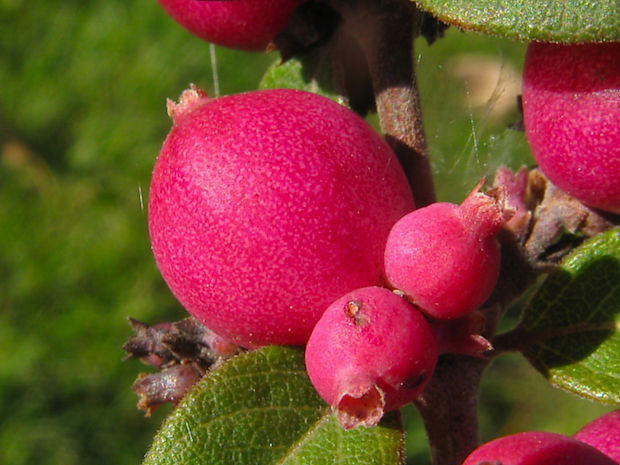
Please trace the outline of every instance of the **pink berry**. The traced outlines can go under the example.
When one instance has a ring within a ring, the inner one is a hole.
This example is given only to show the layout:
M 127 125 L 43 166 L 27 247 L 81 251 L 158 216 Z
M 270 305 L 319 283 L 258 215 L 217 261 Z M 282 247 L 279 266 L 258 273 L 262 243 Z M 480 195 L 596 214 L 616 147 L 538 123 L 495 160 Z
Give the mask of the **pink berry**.
M 578 440 L 559 434 L 544 432 L 525 432 L 499 438 L 486 443 L 479 447 L 466 458 L 462 465 L 485 465 L 489 464 L 514 465 L 618 465 L 614 461 L 596 449 Z
M 566 45 L 539 43 L 531 43 L 526 54 L 523 78 L 523 114 L 526 134 L 534 156 L 544 174 L 558 187 L 587 205 L 620 214 L 620 42 L 598 44 Z
M 429 316 L 438 319 L 453 319 L 463 316 L 476 309 L 487 299 L 494 287 L 499 273 L 500 252 L 495 236 L 503 222 L 503 210 L 498 201 L 475 189 L 460 206 L 449 203 L 436 203 L 409 213 L 395 224 L 389 235 L 385 251 L 385 267 L 387 279 L 391 286 L 403 292 L 407 298 Z
M 594 447 L 602 452 L 620 464 L 620 409 L 603 415 L 589 423 L 576 433 L 573 437 Z
M 384 288 L 368 287 L 356 290 L 340 298 L 328 307 L 314 329 L 306 347 L 305 359 L 309 377 L 320 395 L 334 410 L 342 426 L 348 429 L 360 425 L 371 426 L 378 423 L 384 412 L 396 409 L 411 402 L 418 396 L 431 376 L 439 353 L 433 332 L 423 316 L 400 296 Z
M 281 89 L 251 92 L 212 99 L 196 88 L 183 93 L 179 104 L 168 103 L 173 125 L 154 168 L 149 198 L 149 230 L 157 266 L 176 297 L 193 316 L 219 335 L 247 348 L 271 344 L 304 345 L 324 309 L 336 298 L 356 288 L 383 283 L 382 254 L 391 225 L 414 207 L 411 191 L 399 163 L 388 145 L 367 123 L 350 110 L 326 98 L 308 92 Z
M 293 10 L 300 4 L 301 0 L 191 0 L 158 0 L 161 5 L 173 19 L 195 35 L 207 41 L 226 47 L 251 51 L 258 51 L 265 50 L 267 46 L 285 26 Z

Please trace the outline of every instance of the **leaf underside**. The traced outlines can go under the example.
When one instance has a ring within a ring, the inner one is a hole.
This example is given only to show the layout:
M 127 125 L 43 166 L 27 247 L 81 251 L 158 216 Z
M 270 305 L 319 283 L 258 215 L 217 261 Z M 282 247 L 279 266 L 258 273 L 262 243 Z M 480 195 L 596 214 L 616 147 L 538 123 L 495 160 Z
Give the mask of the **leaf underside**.
M 146 456 L 143 465 L 208 465 L 326 464 L 359 464 L 394 465 L 402 463 L 403 433 L 398 412 L 387 415 L 379 426 L 346 431 L 340 427 L 331 411 L 317 395 L 306 374 L 302 349 L 277 346 L 272 346 L 238 355 L 202 379 L 182 401 L 164 423 Z
M 620 228 L 615 228 L 586 242 L 565 259 L 558 270 L 549 275 L 526 307 L 520 328 L 530 335 L 532 341 L 523 352 L 531 363 L 556 386 L 575 393 L 585 398 L 620 406 Z
M 421 8 L 430 12 L 444 22 L 461 28 L 521 41 L 535 41 L 569 43 L 620 41 L 620 2 L 616 0 L 495 0 L 415 0 Z

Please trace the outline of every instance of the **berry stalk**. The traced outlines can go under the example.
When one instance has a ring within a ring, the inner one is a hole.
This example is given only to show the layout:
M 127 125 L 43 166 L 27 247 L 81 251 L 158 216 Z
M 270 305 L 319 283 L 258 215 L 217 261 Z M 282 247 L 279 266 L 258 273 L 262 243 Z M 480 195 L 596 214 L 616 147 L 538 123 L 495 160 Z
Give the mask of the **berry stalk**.
M 429 442 L 433 465 L 460 465 L 467 455 L 479 445 L 479 439 L 477 409 L 479 384 L 484 370 L 488 364 L 488 360 L 463 355 L 445 354 L 438 359 L 433 376 L 420 396 L 414 403 L 423 420 Z
M 333 2 L 344 19 L 345 25 L 356 38 L 365 54 L 371 77 L 377 111 L 383 135 L 396 154 L 410 182 L 418 208 L 433 203 L 436 199 L 429 156 L 425 136 L 419 95 L 413 59 L 413 43 L 420 13 L 411 2 L 404 0 L 361 0 L 354 2 Z

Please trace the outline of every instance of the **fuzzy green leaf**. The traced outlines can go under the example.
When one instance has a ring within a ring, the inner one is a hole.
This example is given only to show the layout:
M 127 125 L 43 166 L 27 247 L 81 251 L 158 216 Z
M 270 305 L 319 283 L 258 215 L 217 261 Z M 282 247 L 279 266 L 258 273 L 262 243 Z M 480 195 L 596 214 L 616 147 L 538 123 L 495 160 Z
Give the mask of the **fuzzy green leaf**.
M 620 2 L 616 0 L 546 0 L 415 0 L 421 8 L 429 11 L 443 21 L 465 29 L 522 41 L 536 41 L 570 43 L 612 41 L 620 41 Z
M 166 420 L 156 437 L 142 465 L 225 465 L 309 464 L 316 465 L 338 464 L 393 465 L 402 463 L 403 434 L 398 412 L 387 415 L 379 426 L 346 431 L 340 427 L 331 411 L 317 395 L 306 374 L 302 349 L 272 346 L 237 356 L 201 380 L 183 400 Z
M 549 275 L 526 308 L 520 328 L 530 341 L 523 352 L 533 365 L 556 386 L 593 400 L 620 406 L 620 228 L 615 228 L 586 242 L 565 259 L 558 270 Z
M 333 84 L 333 78 L 331 75 L 331 67 L 325 62 L 326 58 L 320 51 L 316 52 L 294 57 L 283 63 L 277 61 L 268 68 L 259 85 L 259 89 L 283 88 L 303 90 L 321 95 L 331 99 L 339 103 L 345 103 L 345 99 L 336 92 L 332 90 Z

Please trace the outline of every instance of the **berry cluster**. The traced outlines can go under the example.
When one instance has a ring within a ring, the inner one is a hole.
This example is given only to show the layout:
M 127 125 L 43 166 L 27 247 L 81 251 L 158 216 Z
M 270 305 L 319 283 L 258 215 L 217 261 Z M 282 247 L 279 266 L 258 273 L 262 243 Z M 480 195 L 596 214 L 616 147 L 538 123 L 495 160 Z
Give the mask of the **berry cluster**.
M 453 340 L 446 340 L 454 322 L 462 319 L 462 328 L 491 295 L 499 275 L 500 251 L 496 236 L 513 211 L 505 206 L 507 193 L 500 188 L 483 194 L 479 184 L 460 205 L 440 202 L 415 210 L 413 195 L 397 158 L 383 139 L 359 116 L 335 102 L 308 92 L 284 89 L 252 92 L 213 99 L 194 86 L 167 107 L 173 122 L 154 169 L 149 198 L 149 230 L 156 262 L 173 293 L 194 317 L 226 340 L 250 349 L 270 344 L 306 345 L 306 365 L 309 377 L 323 399 L 332 406 L 343 428 L 376 425 L 386 411 L 397 409 L 418 397 L 432 375 L 439 354 L 450 351 L 476 353 Z M 620 214 L 620 44 L 566 46 L 533 43 L 524 62 L 523 111 L 526 134 L 540 167 L 556 185 L 589 206 Z M 221 45 L 249 50 L 263 50 L 284 27 L 301 0 L 235 1 L 158 0 L 171 16 L 199 37 Z M 500 463 L 504 465 L 549 464 L 611 464 L 617 457 L 618 412 L 571 438 L 551 433 L 523 433 L 489 442 L 472 453 L 463 464 Z M 610 446 L 602 440 L 615 430 L 616 440 Z
M 184 92 L 178 103 L 167 103 L 174 124 L 163 146 L 153 173 L 149 202 L 149 226 L 153 252 L 164 279 L 187 310 L 216 333 L 243 347 L 252 348 L 272 344 L 307 345 L 306 357 L 309 376 L 324 399 L 335 409 L 344 427 L 377 424 L 384 411 L 398 408 L 414 400 L 430 377 L 442 344 L 429 320 L 461 318 L 481 306 L 493 289 L 499 268 L 499 247 L 494 238 L 504 219 L 500 201 L 475 189 L 460 206 L 440 202 L 415 211 L 411 191 L 394 153 L 365 121 L 343 106 L 318 95 L 294 90 L 260 91 L 212 99 L 195 86 Z

